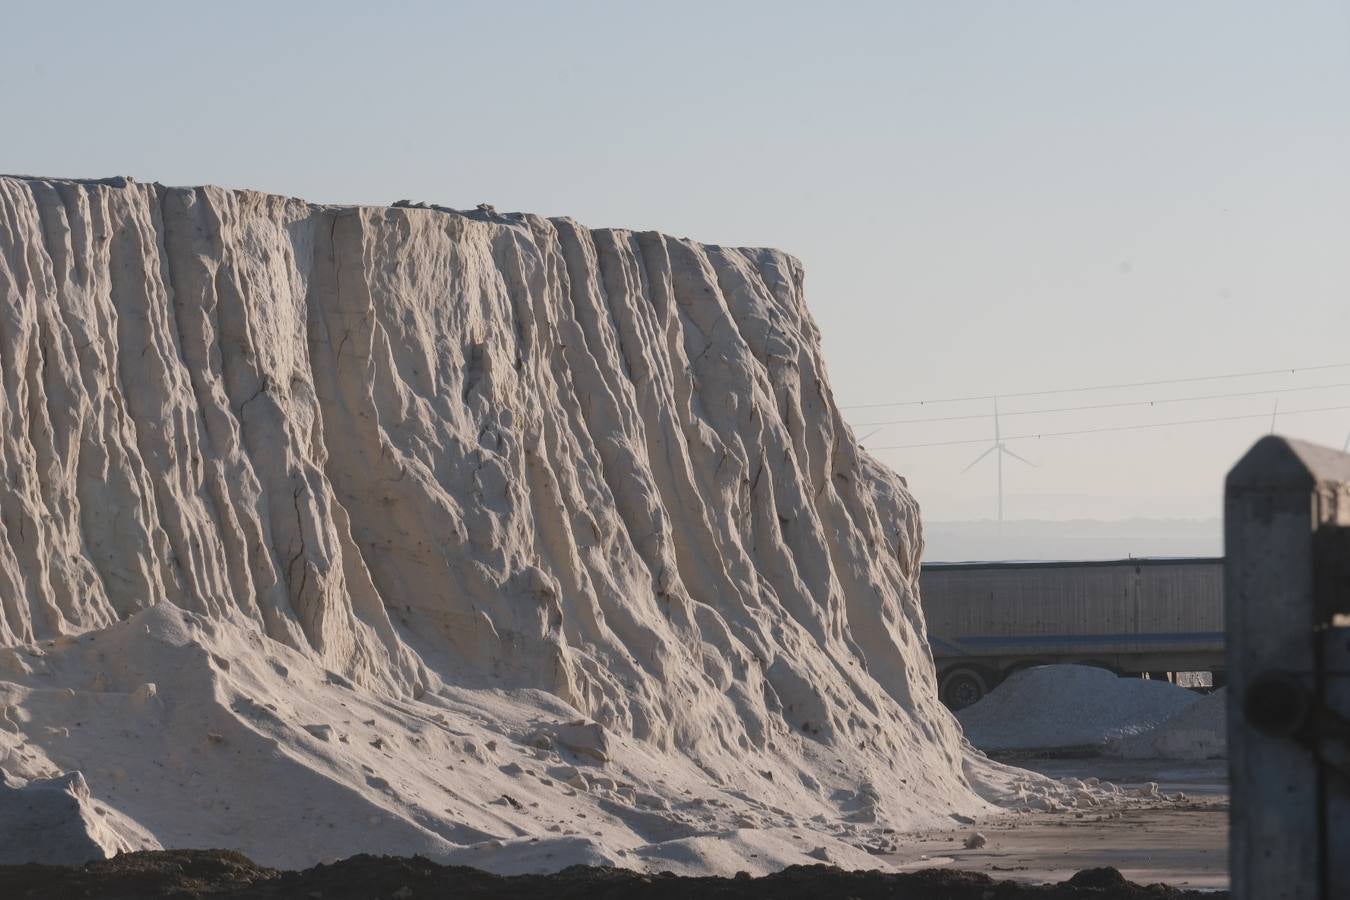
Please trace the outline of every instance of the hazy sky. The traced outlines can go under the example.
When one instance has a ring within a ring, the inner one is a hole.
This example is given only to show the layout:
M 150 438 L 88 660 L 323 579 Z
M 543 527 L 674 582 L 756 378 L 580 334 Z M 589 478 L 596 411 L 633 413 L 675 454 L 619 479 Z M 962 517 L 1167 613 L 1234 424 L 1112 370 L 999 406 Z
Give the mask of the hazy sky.
M 841 405 L 1022 391 L 1350 362 L 1350 5 L 1343 2 L 1151 2 L 617 3 L 0 3 L 1 171 L 66 176 L 129 174 L 139 179 L 258 188 L 324 201 L 386 203 L 400 198 L 570 215 L 588 224 L 654 228 L 711 242 L 781 246 L 803 259 L 836 394 Z M 1008 463 L 1010 517 L 1216 516 L 1223 472 L 1270 421 L 1258 420 L 1011 443 L 1038 468 Z M 992 459 L 960 476 L 981 445 L 877 451 L 909 478 L 930 519 L 989 517 L 994 511 Z M 1270 412 L 1274 395 L 1131 408 L 1008 418 L 1004 430 L 1016 434 Z M 1350 382 L 1350 367 L 1296 375 L 1004 401 L 1006 411 Z M 866 442 L 872 446 L 985 437 L 993 424 L 977 420 L 890 426 Z M 1350 431 L 1350 409 L 1282 418 L 1280 431 L 1339 446 Z M 855 422 L 988 412 L 987 402 L 848 412 Z M 1282 395 L 1282 410 L 1350 405 L 1350 386 Z

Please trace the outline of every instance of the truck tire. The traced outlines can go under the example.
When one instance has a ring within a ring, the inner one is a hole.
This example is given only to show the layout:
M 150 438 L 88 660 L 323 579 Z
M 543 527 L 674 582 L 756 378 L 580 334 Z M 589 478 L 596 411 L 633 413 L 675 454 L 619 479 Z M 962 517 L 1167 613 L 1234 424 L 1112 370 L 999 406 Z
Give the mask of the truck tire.
M 988 681 L 984 674 L 976 668 L 960 666 L 945 670 L 941 675 L 939 687 L 940 699 L 950 710 L 959 711 L 977 702 L 988 692 Z

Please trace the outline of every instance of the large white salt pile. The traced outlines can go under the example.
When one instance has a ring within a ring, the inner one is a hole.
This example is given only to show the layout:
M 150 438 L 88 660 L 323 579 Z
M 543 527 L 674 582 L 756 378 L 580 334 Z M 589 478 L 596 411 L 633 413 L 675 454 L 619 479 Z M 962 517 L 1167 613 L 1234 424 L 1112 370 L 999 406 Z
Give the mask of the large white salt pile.
M 956 713 L 968 737 L 975 746 L 986 751 L 1079 748 L 1104 749 L 1109 742 L 1150 729 L 1198 700 L 1198 695 L 1167 682 L 1118 677 L 1110 671 L 1095 667 L 1052 664 L 1018 671 L 975 704 Z
M 1226 689 L 1220 689 L 1203 697 L 1182 709 L 1151 729 L 1112 742 L 1108 749 L 1109 754 L 1129 758 L 1210 759 L 1226 757 Z
M 93 801 L 138 823 L 165 846 L 234 847 L 269 865 L 298 866 L 357 851 L 420 853 L 506 871 L 559 868 L 576 861 L 701 871 L 780 867 L 823 845 L 840 864 L 865 863 L 867 835 L 986 809 L 971 780 L 996 797 L 1001 770 L 971 755 L 937 696 L 915 588 L 921 542 L 916 507 L 903 480 L 862 453 L 833 403 L 796 260 L 778 251 L 714 247 L 652 233 L 586 229 L 569 220 L 427 208 L 331 207 L 257 193 L 136 183 L 0 178 L 0 648 L 0 766 L 22 780 L 82 771 Z M 752 859 L 711 851 L 701 837 L 751 834 Z

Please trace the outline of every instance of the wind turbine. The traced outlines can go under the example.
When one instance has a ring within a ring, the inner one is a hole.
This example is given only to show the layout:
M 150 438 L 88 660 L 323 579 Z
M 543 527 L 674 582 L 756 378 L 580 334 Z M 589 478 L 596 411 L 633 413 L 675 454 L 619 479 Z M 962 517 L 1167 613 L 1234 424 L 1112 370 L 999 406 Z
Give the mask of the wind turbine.
M 992 453 L 996 453 L 997 469 L 998 503 L 998 519 L 1001 523 L 1004 519 L 1003 480 L 1003 457 L 1006 455 L 1035 468 L 1035 464 L 1008 449 L 1001 437 L 997 396 L 994 401 L 994 444 L 986 450 L 962 470 L 963 474 Z

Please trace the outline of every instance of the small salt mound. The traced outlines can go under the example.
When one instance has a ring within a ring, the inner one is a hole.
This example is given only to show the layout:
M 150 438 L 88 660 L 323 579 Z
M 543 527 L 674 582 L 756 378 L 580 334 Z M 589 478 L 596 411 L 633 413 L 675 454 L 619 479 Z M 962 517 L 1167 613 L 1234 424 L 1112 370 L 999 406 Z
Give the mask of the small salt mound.
M 160 849 L 160 845 L 144 829 L 121 813 L 92 799 L 83 775 L 77 771 L 46 779 L 28 780 L 0 770 L 0 864 L 10 865 L 30 862 L 54 865 L 78 865 L 133 850 Z
M 1181 710 L 1153 729 L 1114 742 L 1108 750 L 1110 755 L 1128 758 L 1205 759 L 1226 757 L 1226 690 L 1220 689 Z
M 980 701 L 956 714 L 969 740 L 981 750 L 1038 750 L 1074 747 L 1099 747 L 1152 728 L 1199 700 L 1196 694 L 1166 682 L 1119 677 L 1102 668 L 1068 665 L 1034 667 L 1014 674 Z

